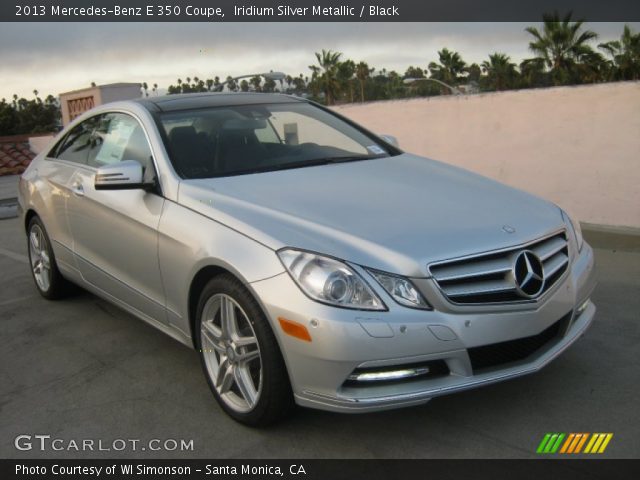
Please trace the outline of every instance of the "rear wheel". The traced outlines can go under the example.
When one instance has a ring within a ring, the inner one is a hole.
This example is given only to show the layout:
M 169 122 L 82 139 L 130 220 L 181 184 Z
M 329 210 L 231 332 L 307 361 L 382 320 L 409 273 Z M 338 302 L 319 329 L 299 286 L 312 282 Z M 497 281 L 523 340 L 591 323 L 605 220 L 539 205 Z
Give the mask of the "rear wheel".
M 250 292 L 232 275 L 224 274 L 209 281 L 201 294 L 197 312 L 196 338 L 204 371 L 214 396 L 226 413 L 239 422 L 253 426 L 266 426 L 286 416 L 293 405 L 291 389 L 283 359 L 267 319 Z
M 32 275 L 37 289 L 42 296 L 48 299 L 58 299 L 63 297 L 70 291 L 70 285 L 68 281 L 62 277 L 58 269 L 55 258 L 48 235 L 40 219 L 36 216 L 30 220 L 28 228 L 28 252 Z

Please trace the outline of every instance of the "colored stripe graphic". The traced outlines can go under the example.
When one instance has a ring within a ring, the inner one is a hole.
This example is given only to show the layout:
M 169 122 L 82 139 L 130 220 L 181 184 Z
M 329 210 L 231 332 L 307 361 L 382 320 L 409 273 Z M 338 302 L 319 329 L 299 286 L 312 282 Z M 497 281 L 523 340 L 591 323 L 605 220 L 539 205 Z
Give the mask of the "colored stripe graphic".
M 565 437 L 565 433 L 547 433 L 543 438 L 537 449 L 537 453 L 551 454 L 556 453 Z
M 567 438 L 559 453 L 563 454 L 566 453 L 570 445 L 574 439 L 576 435 L 575 433 L 571 433 Z
M 576 447 L 576 450 L 575 448 L 574 453 L 580 453 L 583 446 L 589 436 L 589 433 L 583 433 L 581 439 Z
M 568 433 L 570 434 L 552 432 L 545 434 L 536 451 L 539 454 L 553 454 L 557 453 L 564 454 L 577 454 L 581 453 L 594 454 L 602 454 L 606 449 L 613 436 L 613 433 Z M 586 447 L 584 448 L 586 442 Z
M 565 438 L 565 434 L 564 433 L 560 433 L 562 434 L 559 434 L 557 439 L 555 443 L 552 448 L 551 447 L 550 453 L 556 453 L 561 444 L 562 440 Z
M 543 438 L 537 449 L 536 453 L 543 453 L 544 449 L 552 434 L 548 433 L 543 437 Z
M 568 454 L 574 453 L 579 442 L 582 440 L 583 434 L 578 433 L 574 435 L 574 439 L 569 448 L 567 451 Z
M 587 446 L 584 453 L 592 453 L 590 454 L 599 453 L 603 453 L 610 441 L 613 435 L 612 433 L 594 433 Z

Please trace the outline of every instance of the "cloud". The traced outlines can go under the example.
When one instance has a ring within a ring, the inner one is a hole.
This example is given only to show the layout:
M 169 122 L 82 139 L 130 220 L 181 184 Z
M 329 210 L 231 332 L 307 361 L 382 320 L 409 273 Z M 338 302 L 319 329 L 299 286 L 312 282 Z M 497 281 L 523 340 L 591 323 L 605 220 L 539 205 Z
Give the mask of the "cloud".
M 425 67 L 430 61 L 437 59 L 437 50 L 446 47 L 459 51 L 467 62 L 480 62 L 492 51 L 504 51 L 517 61 L 529 55 L 527 48 L 529 36 L 524 30 L 526 23 L 54 23 L 20 24 L 2 24 L 0 32 L 2 82 L 0 96 L 8 98 L 14 93 L 28 97 L 36 87 L 41 93 L 53 93 L 85 87 L 94 81 L 98 84 L 122 81 L 157 83 L 164 88 L 180 77 L 213 78 L 270 70 L 281 70 L 291 74 L 309 74 L 308 66 L 315 61 L 313 53 L 324 48 L 343 52 L 345 58 L 365 61 L 379 69 L 404 71 L 409 65 Z M 586 26 L 598 32 L 603 40 L 618 38 L 623 28 L 619 23 L 591 23 Z M 630 24 L 637 32 L 640 24 Z

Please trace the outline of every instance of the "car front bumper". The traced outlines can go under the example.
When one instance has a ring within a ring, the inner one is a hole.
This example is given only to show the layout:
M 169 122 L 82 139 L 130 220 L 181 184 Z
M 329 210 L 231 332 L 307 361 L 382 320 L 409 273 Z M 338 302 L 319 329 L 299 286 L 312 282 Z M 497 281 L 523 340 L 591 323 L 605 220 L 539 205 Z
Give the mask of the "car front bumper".
M 567 272 L 540 301 L 532 304 L 465 307 L 447 306 L 431 279 L 422 279 L 417 283 L 436 308 L 431 312 L 406 308 L 397 304 L 372 282 L 390 310 L 383 312 L 340 309 L 312 301 L 301 292 L 287 273 L 250 284 L 271 322 L 285 359 L 297 404 L 304 406 L 340 412 L 366 412 L 421 404 L 436 396 L 465 390 L 536 372 L 560 354 L 582 335 L 593 321 L 596 308 L 589 298 L 595 286 L 593 250 L 586 243 L 581 253 L 573 258 Z M 497 345 L 538 336 L 553 329 L 554 335 L 524 358 L 478 369 L 469 353 L 478 347 Z M 402 381 L 356 384 L 346 380 L 357 368 L 371 370 L 419 364 L 429 364 L 435 361 L 445 362 L 448 371 L 444 375 L 419 377 Z M 303 324 L 309 331 L 312 341 L 308 342 L 285 334 L 279 326 L 278 317 Z

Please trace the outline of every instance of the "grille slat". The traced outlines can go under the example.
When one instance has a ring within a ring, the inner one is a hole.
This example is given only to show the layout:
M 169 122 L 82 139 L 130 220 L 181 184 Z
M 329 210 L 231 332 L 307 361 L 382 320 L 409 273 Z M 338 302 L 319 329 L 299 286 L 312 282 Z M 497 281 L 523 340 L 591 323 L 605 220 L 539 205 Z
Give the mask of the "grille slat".
M 515 290 L 515 287 L 510 283 L 504 280 L 494 280 L 490 281 L 467 282 L 446 287 L 449 295 L 454 296 L 459 296 L 480 295 L 504 292 Z
M 565 267 L 568 261 L 568 257 L 559 252 L 548 260 L 549 261 L 544 262 L 544 271 L 545 277 L 549 278 L 553 276 L 557 272 L 564 267 Z
M 500 258 L 477 262 L 476 264 L 467 266 L 463 265 L 455 265 L 447 267 L 446 266 L 441 269 L 439 276 L 440 281 L 445 281 L 460 280 L 475 277 L 498 274 L 510 271 L 512 266 L 505 258 Z
M 548 241 L 543 243 L 535 246 L 531 249 L 543 261 L 551 257 L 557 253 L 562 251 L 566 246 L 566 240 L 560 237 L 553 237 Z
M 542 262 L 545 280 L 541 295 L 554 285 L 562 276 L 569 264 L 569 256 L 566 232 L 562 231 L 544 238 L 533 241 L 527 244 L 498 251 L 430 264 L 429 270 L 439 288 L 450 302 L 460 304 L 488 304 L 533 301 L 519 293 L 514 275 L 514 262 L 518 255 L 525 250 L 531 250 Z

